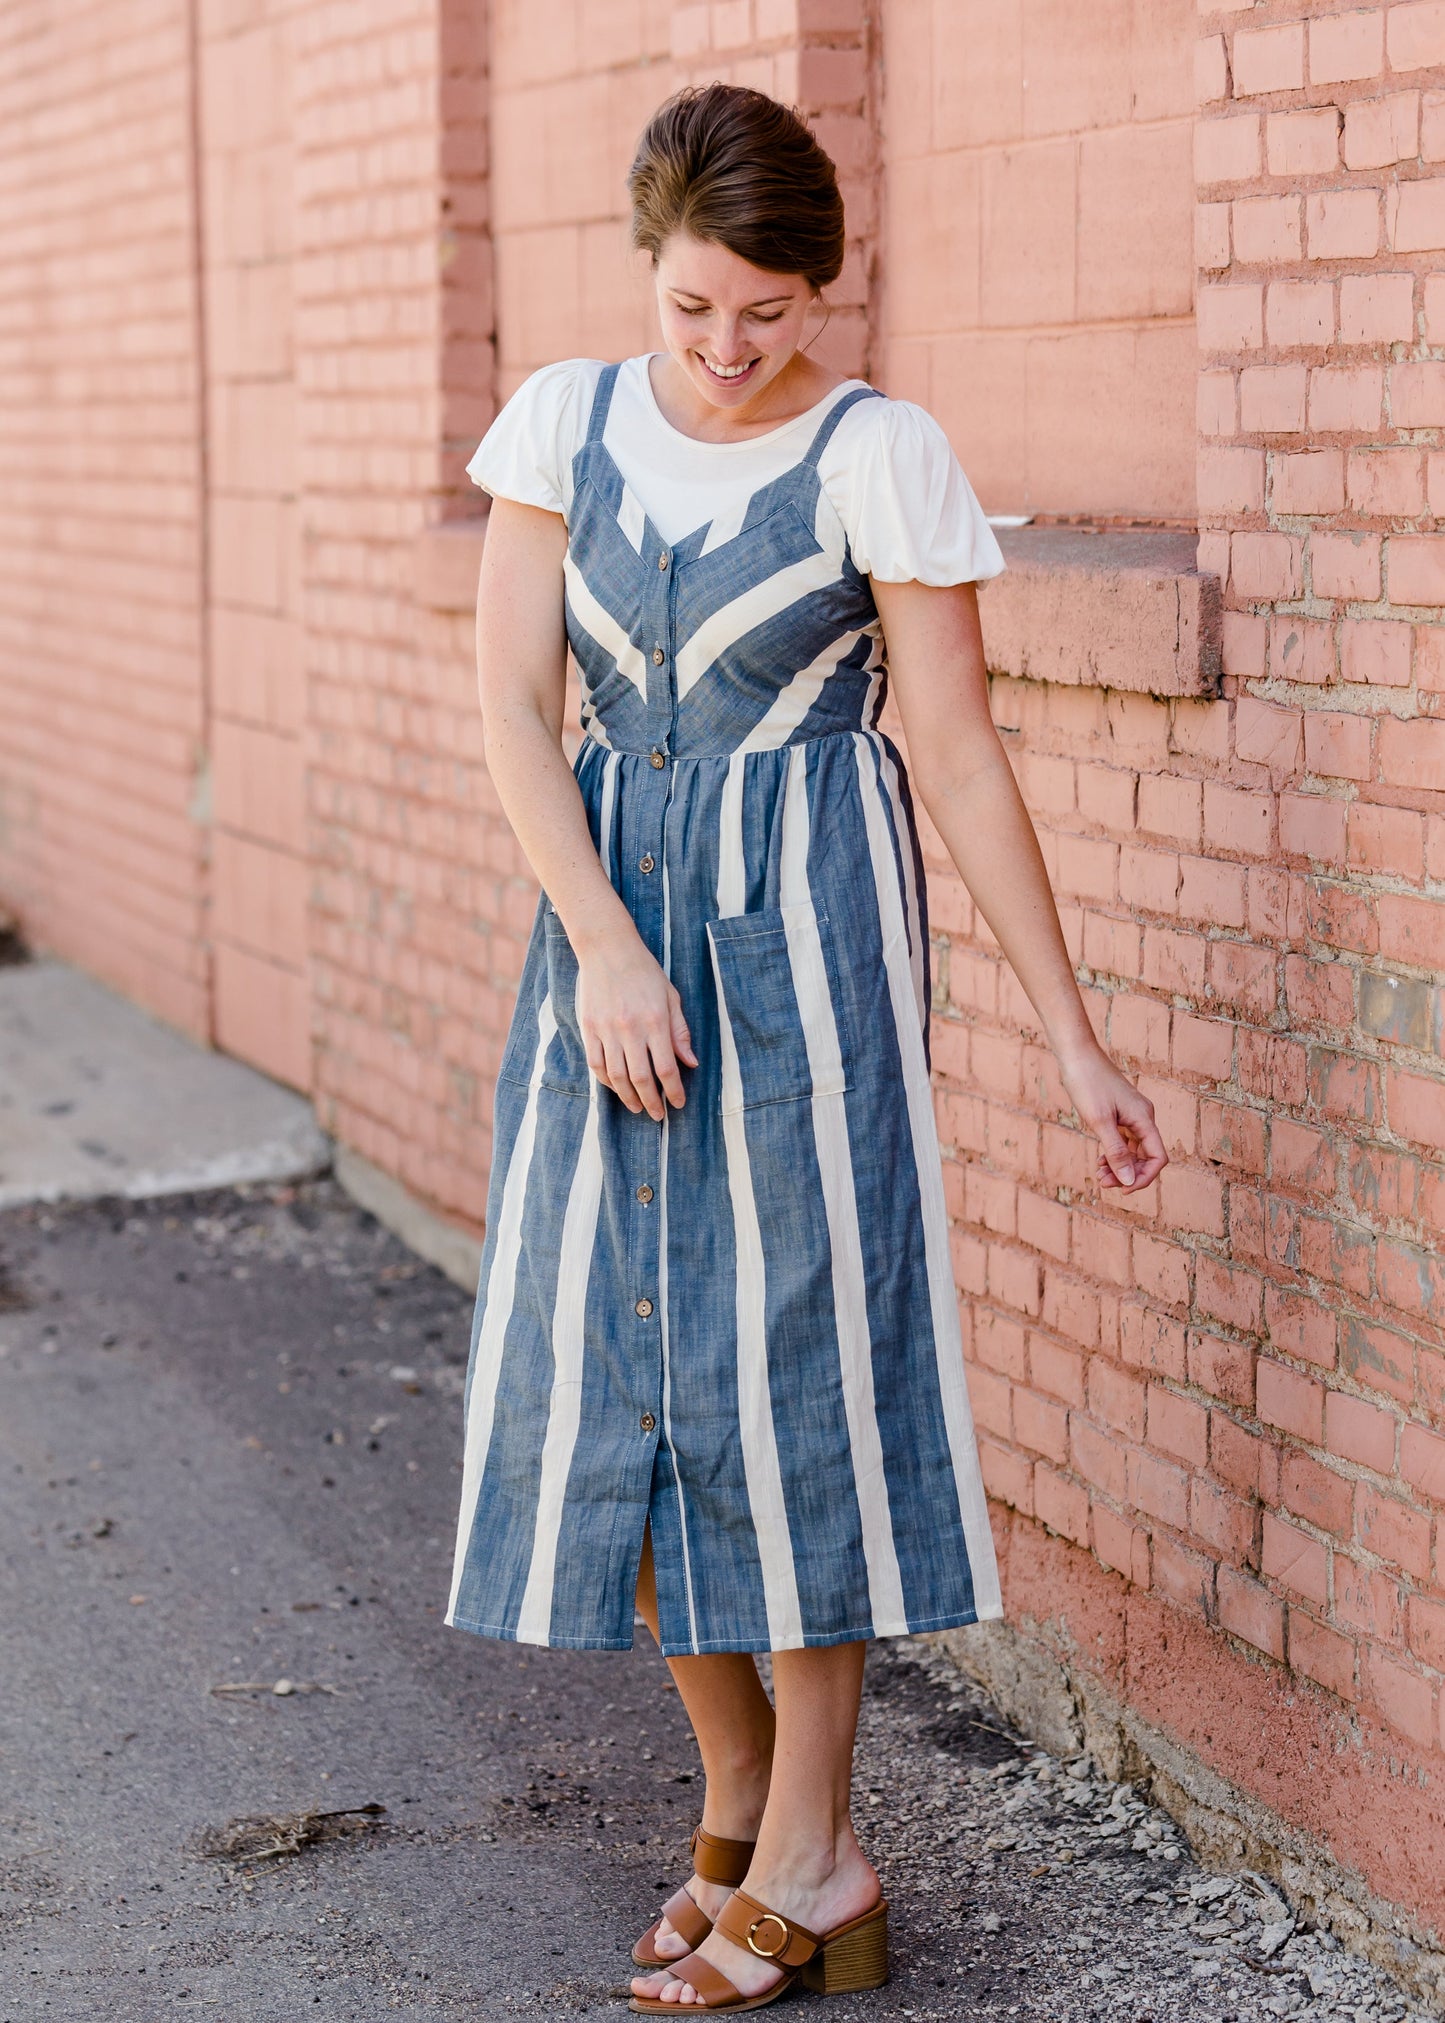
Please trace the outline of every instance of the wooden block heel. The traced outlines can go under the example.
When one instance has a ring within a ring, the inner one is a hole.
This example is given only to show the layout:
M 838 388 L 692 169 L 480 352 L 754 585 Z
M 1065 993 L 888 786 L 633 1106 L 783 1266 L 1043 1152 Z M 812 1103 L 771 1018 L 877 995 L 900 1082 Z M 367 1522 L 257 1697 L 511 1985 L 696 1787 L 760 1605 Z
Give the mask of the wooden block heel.
M 800 1979 L 806 1987 L 824 1994 L 860 1992 L 882 1986 L 888 1979 L 887 1926 L 887 1903 L 880 1903 L 874 1910 L 828 1937 L 818 1953 L 801 1970 Z

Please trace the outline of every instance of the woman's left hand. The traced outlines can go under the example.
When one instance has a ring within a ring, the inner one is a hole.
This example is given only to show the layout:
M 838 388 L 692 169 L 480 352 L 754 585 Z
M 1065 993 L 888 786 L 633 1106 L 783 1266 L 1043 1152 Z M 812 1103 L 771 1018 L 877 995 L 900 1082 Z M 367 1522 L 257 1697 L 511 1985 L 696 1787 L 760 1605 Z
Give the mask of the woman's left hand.
M 1059 1064 L 1064 1086 L 1082 1121 L 1100 1142 L 1096 1174 L 1100 1186 L 1132 1193 L 1150 1184 L 1168 1161 L 1150 1101 L 1132 1085 L 1100 1046 L 1079 1060 Z

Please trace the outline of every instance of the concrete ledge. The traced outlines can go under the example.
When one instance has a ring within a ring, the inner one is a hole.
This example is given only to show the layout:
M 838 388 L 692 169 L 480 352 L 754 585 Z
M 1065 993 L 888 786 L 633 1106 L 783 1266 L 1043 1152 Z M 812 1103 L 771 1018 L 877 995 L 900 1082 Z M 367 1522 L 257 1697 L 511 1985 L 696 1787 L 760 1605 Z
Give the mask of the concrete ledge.
M 985 588 L 980 605 L 987 663 L 991 672 L 1050 683 L 1096 686 L 1163 696 L 1211 696 L 1219 692 L 1222 589 L 1216 576 L 1198 570 L 1194 534 L 1161 530 L 1099 530 L 1042 527 L 1000 531 L 999 541 L 1009 567 Z
M 415 540 L 413 553 L 415 595 L 420 605 L 440 612 L 469 614 L 475 610 L 479 569 L 485 537 L 486 517 L 453 522 L 424 530 Z
M 412 1249 L 466 1291 L 475 1295 L 479 1277 L 482 1244 L 419 1202 L 401 1183 L 349 1148 L 337 1144 L 333 1157 L 333 1175 L 349 1196 Z

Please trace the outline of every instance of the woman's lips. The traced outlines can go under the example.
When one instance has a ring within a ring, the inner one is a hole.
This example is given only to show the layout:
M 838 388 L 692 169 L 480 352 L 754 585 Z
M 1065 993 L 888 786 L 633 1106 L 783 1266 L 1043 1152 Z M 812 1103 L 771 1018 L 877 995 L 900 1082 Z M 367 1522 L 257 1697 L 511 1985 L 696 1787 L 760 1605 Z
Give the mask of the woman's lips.
M 709 361 L 698 354 L 701 363 L 710 380 L 721 386 L 732 386 L 745 383 L 761 360 L 755 358 L 741 371 L 719 372 Z

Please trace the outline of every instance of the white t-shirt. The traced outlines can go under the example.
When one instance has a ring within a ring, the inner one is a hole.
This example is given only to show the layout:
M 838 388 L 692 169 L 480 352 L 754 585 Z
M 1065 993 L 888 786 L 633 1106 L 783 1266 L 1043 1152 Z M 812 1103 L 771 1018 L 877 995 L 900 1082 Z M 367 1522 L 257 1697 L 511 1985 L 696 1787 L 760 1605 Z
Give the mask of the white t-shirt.
M 857 402 L 841 419 L 819 459 L 820 484 L 842 523 L 856 568 L 882 581 L 944 585 L 990 579 L 1005 568 L 997 540 L 941 426 L 927 411 L 909 401 L 877 398 Z M 673 428 L 657 406 L 646 353 L 621 364 L 602 441 L 663 541 L 674 543 L 710 523 L 709 549 L 740 528 L 752 494 L 801 460 L 830 407 L 863 381 L 847 380 L 813 408 L 765 434 L 734 443 L 701 442 Z M 474 481 L 487 492 L 569 516 L 573 458 L 583 442 L 602 361 L 574 358 L 536 370 L 507 401 L 466 468 Z

